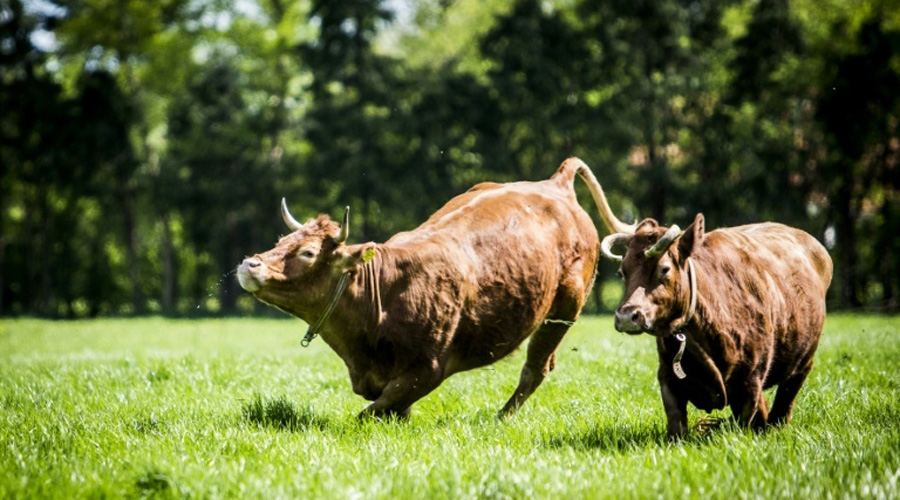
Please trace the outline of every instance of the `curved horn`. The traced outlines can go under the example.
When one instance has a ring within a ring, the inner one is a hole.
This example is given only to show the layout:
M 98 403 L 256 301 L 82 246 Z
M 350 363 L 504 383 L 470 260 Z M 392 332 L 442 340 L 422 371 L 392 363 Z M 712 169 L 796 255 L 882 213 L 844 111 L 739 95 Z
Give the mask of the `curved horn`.
M 290 213 L 287 207 L 285 198 L 282 198 L 281 205 L 281 211 L 283 219 L 287 226 L 293 231 L 299 230 L 302 226 Z
M 623 233 L 613 233 L 604 238 L 601 243 L 601 251 L 605 257 L 611 260 L 619 262 L 623 260 L 623 256 L 612 253 L 611 248 L 618 244 L 627 244 L 631 237 L 631 235 Z
M 681 233 L 679 226 L 673 224 L 666 232 L 655 244 L 644 252 L 645 257 L 650 258 L 655 258 L 665 252 L 674 241 Z
M 342 223 L 339 231 L 337 235 L 334 239 L 336 243 L 340 244 L 346 241 L 349 233 L 349 215 L 350 207 L 346 205 Z

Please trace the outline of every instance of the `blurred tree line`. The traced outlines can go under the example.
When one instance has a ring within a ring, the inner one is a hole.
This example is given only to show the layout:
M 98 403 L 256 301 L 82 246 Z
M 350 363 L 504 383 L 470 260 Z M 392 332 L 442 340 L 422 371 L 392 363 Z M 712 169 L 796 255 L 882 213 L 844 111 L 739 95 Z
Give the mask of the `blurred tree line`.
M 111 314 L 228 314 L 261 310 L 249 296 L 241 293 L 231 272 L 243 256 L 269 248 L 284 229 L 277 207 L 283 195 L 300 220 L 326 211 L 336 218 L 345 204 L 352 206 L 351 241 L 384 240 L 397 231 L 413 228 L 447 200 L 479 181 L 537 180 L 548 177 L 566 156 L 578 155 L 592 167 L 622 218 L 656 217 L 665 224 L 688 224 L 696 212 L 705 212 L 710 228 L 773 219 L 808 230 L 827 245 L 837 265 L 830 298 L 832 307 L 896 311 L 900 305 L 900 10 L 897 0 L 503 0 L 342 0 L 0 0 L 0 314 L 78 317 Z M 588 311 L 605 308 L 599 285 Z M 601 263 L 600 282 L 612 279 L 613 265 Z M 579 193 L 589 214 L 596 212 L 585 190 Z

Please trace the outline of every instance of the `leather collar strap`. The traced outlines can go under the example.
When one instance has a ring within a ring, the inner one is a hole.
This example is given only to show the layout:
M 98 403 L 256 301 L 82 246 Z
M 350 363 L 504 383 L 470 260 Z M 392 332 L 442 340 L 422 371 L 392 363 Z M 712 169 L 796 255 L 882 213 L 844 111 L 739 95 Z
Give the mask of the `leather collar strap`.
M 689 276 L 690 298 L 689 308 L 684 318 L 681 330 L 683 330 L 692 318 L 696 310 L 697 298 L 697 289 L 696 274 L 692 260 L 688 256 L 687 260 Z
M 346 288 L 349 281 L 350 272 L 348 271 L 342 274 L 334 290 L 331 298 L 323 313 L 314 324 L 310 326 L 301 342 L 301 347 L 307 347 L 311 342 L 319 333 L 322 326 L 332 313 Z
M 683 379 L 687 377 L 681 365 L 681 361 L 686 347 L 686 337 L 683 332 L 684 329 L 692 318 L 696 310 L 697 296 L 697 288 L 695 271 L 692 260 L 687 258 L 690 288 L 690 304 L 684 318 L 681 326 L 675 334 L 675 338 L 679 343 L 679 348 L 673 360 L 673 371 L 678 379 Z
M 686 342 L 686 336 L 682 333 L 676 333 L 675 337 L 679 342 L 679 348 L 673 361 L 673 371 L 679 379 L 683 379 L 687 376 L 683 369 L 681 365 L 681 360 L 683 356 L 685 350 Z

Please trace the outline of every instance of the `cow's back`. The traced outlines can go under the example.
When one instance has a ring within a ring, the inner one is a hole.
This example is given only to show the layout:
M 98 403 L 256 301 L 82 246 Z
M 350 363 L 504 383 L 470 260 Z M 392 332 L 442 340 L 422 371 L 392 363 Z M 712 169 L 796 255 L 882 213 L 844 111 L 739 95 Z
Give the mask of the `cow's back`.
M 703 246 L 714 251 L 713 258 L 725 259 L 730 255 L 741 260 L 741 268 L 755 275 L 778 276 L 781 283 L 810 285 L 814 287 L 814 294 L 823 298 L 831 281 L 833 272 L 832 261 L 826 249 L 813 237 L 804 231 L 777 223 L 768 222 L 721 229 L 708 233 Z
M 398 233 L 384 244 L 385 248 L 406 249 L 422 253 L 423 258 L 440 259 L 446 253 L 468 271 L 477 273 L 470 278 L 482 279 L 486 277 L 501 276 L 509 265 L 521 262 L 523 273 L 544 272 L 541 268 L 548 254 L 569 253 L 575 247 L 587 247 L 588 259 L 596 261 L 599 238 L 590 218 L 578 204 L 573 192 L 564 184 L 550 180 L 538 182 L 522 182 L 503 184 L 486 183 L 478 185 L 452 199 L 420 226 L 411 231 Z
M 560 284 L 570 273 L 578 273 L 582 281 L 591 281 L 598 257 L 599 239 L 591 219 L 578 204 L 573 191 L 564 183 L 551 179 L 546 181 L 479 185 L 451 200 L 424 223 L 412 231 L 397 234 L 384 244 L 384 248 L 397 254 L 413 255 L 421 271 L 409 282 L 410 286 L 444 298 L 430 316 L 440 318 L 441 324 L 432 325 L 432 329 L 452 331 L 452 336 L 445 339 L 464 351 L 452 356 L 466 362 L 457 369 L 467 369 L 489 363 L 512 352 L 550 313 Z
M 771 360 L 771 371 L 767 386 L 778 383 L 782 376 L 794 371 L 796 364 L 815 352 L 825 317 L 825 296 L 832 277 L 832 262 L 825 248 L 814 238 L 806 232 L 776 223 L 762 223 L 715 230 L 707 234 L 700 246 L 693 255 L 700 283 L 705 283 L 700 292 L 708 305 L 708 313 L 716 331 L 734 337 L 736 352 L 753 352 Z M 782 359 L 789 360 L 788 365 L 781 364 Z M 775 352 L 781 353 L 775 359 L 771 357 Z

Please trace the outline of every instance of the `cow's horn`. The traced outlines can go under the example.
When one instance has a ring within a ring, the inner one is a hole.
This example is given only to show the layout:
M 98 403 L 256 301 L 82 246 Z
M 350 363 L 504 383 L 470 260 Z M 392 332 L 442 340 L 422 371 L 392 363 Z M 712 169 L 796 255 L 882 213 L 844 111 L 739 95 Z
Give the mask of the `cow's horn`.
M 673 224 L 666 232 L 655 244 L 644 252 L 644 255 L 648 258 L 653 258 L 657 257 L 667 250 L 674 241 L 681 233 L 679 226 Z
M 302 226 L 290 213 L 287 207 L 285 198 L 282 198 L 281 205 L 281 210 L 284 221 L 289 228 L 293 231 L 299 230 Z
M 348 237 L 349 231 L 349 215 L 350 207 L 346 205 L 341 227 L 335 239 L 335 243 L 342 243 L 346 241 Z
M 606 258 L 615 261 L 622 261 L 624 257 L 612 253 L 611 248 L 618 244 L 627 244 L 631 237 L 631 235 L 624 233 L 613 233 L 604 238 L 601 243 L 601 251 Z

